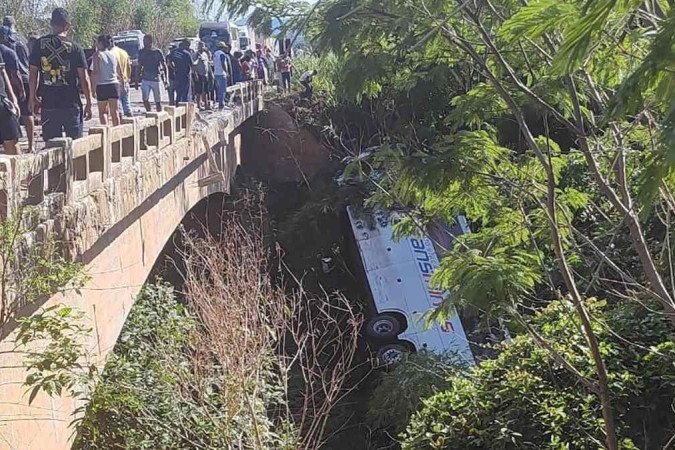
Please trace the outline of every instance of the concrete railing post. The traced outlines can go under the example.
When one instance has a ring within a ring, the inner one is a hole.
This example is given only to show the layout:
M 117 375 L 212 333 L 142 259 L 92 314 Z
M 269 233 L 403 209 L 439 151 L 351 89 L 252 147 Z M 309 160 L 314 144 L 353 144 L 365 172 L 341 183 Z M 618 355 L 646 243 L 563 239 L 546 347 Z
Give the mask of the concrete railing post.
M 193 129 L 193 125 L 196 109 L 196 105 L 193 103 L 188 103 L 186 106 L 186 135 L 189 136 L 192 134 Z
M 131 135 L 124 138 L 122 144 L 122 150 L 123 156 L 127 156 L 131 155 L 134 163 L 139 160 L 141 147 L 141 137 L 139 121 L 135 118 L 122 118 L 122 125 L 131 126 L 132 130 Z
M 74 203 L 74 183 L 73 152 L 72 139 L 68 138 L 63 138 L 63 143 L 62 147 L 63 151 L 63 171 L 60 175 L 64 184 L 64 202 L 66 205 Z M 55 176 L 59 176 L 56 173 Z
M 171 124 L 172 130 L 171 139 L 170 143 L 173 144 L 184 135 L 184 124 L 183 120 L 184 116 L 184 112 L 188 106 L 186 105 L 182 104 L 178 106 L 165 106 L 164 110 L 169 116 Z
M 73 163 L 72 141 L 68 138 L 57 138 L 48 142 L 45 151 L 52 153 L 54 159 L 47 169 L 47 185 L 45 190 L 48 194 L 61 193 L 64 195 L 64 200 L 66 204 L 72 200 L 73 188 L 72 189 L 73 179 L 73 175 L 72 171 Z
M 146 117 L 155 119 L 155 124 L 148 128 L 147 134 L 148 144 L 151 145 L 156 145 L 158 149 L 162 148 L 170 143 L 174 139 L 173 134 L 173 125 L 171 124 L 171 120 L 169 116 L 166 112 L 163 111 L 159 112 L 150 112 L 146 113 Z
M 153 119 L 153 123 L 145 129 L 146 141 L 148 146 L 154 146 L 155 148 L 159 148 L 162 139 L 160 130 L 161 126 L 159 124 L 156 116 L 153 116 L 154 113 L 146 113 L 146 117 Z
M 111 176 L 111 167 L 113 162 L 112 147 L 110 140 L 110 129 L 107 127 L 92 127 L 89 131 L 90 135 L 101 135 L 101 147 L 91 151 L 90 160 L 90 171 L 101 172 L 101 178 L 103 182 Z M 119 157 L 121 158 L 121 149 Z

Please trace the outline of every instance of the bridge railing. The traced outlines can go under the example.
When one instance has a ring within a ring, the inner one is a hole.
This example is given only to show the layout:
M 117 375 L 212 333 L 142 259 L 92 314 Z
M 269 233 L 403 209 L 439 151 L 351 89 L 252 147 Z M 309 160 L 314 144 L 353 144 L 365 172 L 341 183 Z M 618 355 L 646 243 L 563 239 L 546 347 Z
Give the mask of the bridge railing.
M 147 113 L 143 116 L 123 119 L 122 124 L 114 127 L 102 126 L 90 128 L 88 134 L 79 139 L 59 138 L 47 142 L 44 148 L 34 154 L 12 155 L 0 155 L 0 220 L 8 217 L 24 206 L 43 206 L 42 211 L 47 215 L 52 216 L 67 204 L 78 200 L 103 187 L 106 180 L 124 172 L 125 168 L 147 155 L 191 136 L 195 106 L 192 102 L 176 106 L 165 106 L 163 111 Z M 243 114 L 250 115 L 251 103 L 257 100 L 262 101 L 264 87 L 261 81 L 255 80 L 230 86 L 227 91 L 234 99 L 235 104 L 244 109 Z

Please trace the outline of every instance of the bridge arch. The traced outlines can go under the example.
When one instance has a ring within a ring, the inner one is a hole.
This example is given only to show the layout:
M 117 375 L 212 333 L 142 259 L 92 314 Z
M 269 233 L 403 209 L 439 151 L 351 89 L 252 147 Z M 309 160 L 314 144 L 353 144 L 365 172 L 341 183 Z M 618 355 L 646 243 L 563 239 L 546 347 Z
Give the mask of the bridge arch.
M 91 130 L 89 135 L 75 141 L 59 140 L 37 155 L 0 156 L 0 176 L 4 176 L 5 185 L 0 194 L 8 199 L 0 208 L 5 217 L 29 195 L 31 204 L 54 203 L 58 207 L 44 208 L 47 214 L 36 233 L 57 232 L 67 244 L 70 256 L 83 262 L 89 280 L 79 292 L 66 292 L 47 299 L 43 305 L 67 304 L 85 311 L 86 323 L 92 330 L 87 346 L 96 365 L 102 366 L 113 347 L 136 297 L 169 239 L 188 213 L 201 201 L 229 192 L 235 172 L 241 160 L 241 137 L 238 126 L 263 109 L 262 84 L 255 82 L 234 87 L 234 91 L 243 101 L 230 113 L 205 122 L 195 117 L 194 106 L 190 104 L 130 121 L 118 127 Z M 29 406 L 23 383 L 25 379 L 21 356 L 13 352 L 13 332 L 0 341 L 0 448 L 27 450 L 70 447 L 72 413 L 82 404 L 66 395 L 52 398 L 40 393 Z M 29 180 L 27 193 L 16 189 L 24 180 Z M 30 310 L 18 313 L 30 314 Z

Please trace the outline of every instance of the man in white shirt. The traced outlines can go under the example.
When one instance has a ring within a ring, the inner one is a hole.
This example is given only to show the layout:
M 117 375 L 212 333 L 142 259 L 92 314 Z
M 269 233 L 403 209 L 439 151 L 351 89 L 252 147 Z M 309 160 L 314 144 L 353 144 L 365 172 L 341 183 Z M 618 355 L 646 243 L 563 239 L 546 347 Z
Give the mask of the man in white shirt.
M 299 80 L 305 89 L 305 91 L 301 93 L 301 97 L 311 100 L 312 95 L 313 91 L 312 80 L 313 82 L 313 77 L 317 74 L 317 70 L 311 70 L 303 73 Z

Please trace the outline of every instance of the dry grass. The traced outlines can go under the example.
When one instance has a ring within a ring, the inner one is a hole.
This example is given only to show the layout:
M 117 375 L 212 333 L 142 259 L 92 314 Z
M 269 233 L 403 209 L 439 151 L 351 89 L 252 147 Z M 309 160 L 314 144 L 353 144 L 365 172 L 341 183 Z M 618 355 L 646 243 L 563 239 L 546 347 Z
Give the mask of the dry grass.
M 355 385 L 350 376 L 353 370 L 361 319 L 343 296 L 336 294 L 313 295 L 304 290 L 300 281 L 291 275 L 289 283 L 285 286 L 270 275 L 270 253 L 265 241 L 266 215 L 260 193 L 245 195 L 233 212 L 225 213 L 221 236 L 198 238 L 188 235 L 184 236 L 185 246 L 181 256 L 185 259 L 184 291 L 189 307 L 201 321 L 192 350 L 193 378 L 184 381 L 184 391 L 198 397 L 206 389 L 217 389 L 222 393 L 227 414 L 230 419 L 242 414 L 251 420 L 252 437 L 246 443 L 234 444 L 233 448 L 251 448 L 264 449 L 283 444 L 285 448 L 319 449 L 326 439 L 326 424 L 334 407 Z M 223 374 L 220 386 L 212 386 L 214 366 Z M 272 392 L 260 388 L 271 382 L 275 385 Z M 219 421 L 227 426 L 229 420 Z

